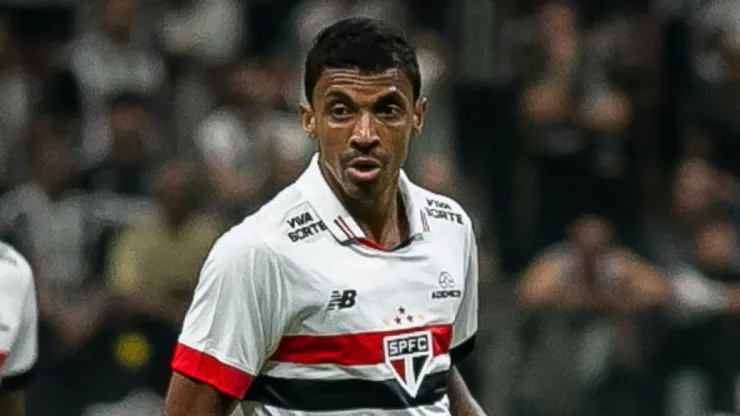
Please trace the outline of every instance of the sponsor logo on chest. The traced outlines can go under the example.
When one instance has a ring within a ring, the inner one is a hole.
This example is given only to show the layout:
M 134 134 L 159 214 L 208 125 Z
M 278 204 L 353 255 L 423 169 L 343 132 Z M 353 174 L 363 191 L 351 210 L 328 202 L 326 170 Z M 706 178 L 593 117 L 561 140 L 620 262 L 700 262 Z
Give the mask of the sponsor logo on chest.
M 459 289 L 456 288 L 456 283 L 450 274 L 446 272 L 442 272 L 438 279 L 438 285 L 441 290 L 433 291 L 431 295 L 432 299 L 438 299 L 457 298 L 461 297 L 462 293 Z

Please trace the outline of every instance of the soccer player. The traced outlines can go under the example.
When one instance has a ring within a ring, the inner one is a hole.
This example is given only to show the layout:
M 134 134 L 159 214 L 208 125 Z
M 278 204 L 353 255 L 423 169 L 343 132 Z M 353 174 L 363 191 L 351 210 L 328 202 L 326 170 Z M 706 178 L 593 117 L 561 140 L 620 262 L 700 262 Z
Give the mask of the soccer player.
M 301 123 L 308 136 L 317 140 L 319 151 L 300 178 L 254 214 L 219 238 L 206 260 L 172 362 L 174 372 L 164 406 L 165 416 L 224 415 L 239 401 L 245 414 L 266 415 L 334 414 L 351 415 L 484 415 L 453 365 L 471 350 L 477 327 L 477 247 L 470 219 L 457 202 L 414 185 L 401 170 L 411 138 L 422 130 L 426 108 L 416 55 L 402 33 L 380 21 L 354 18 L 338 22 L 320 32 L 305 62 L 306 103 L 301 108 Z
M 25 416 L 24 389 L 30 379 L 31 371 L 37 359 L 37 305 L 33 274 L 27 261 L 7 244 L 0 243 L 0 416 Z

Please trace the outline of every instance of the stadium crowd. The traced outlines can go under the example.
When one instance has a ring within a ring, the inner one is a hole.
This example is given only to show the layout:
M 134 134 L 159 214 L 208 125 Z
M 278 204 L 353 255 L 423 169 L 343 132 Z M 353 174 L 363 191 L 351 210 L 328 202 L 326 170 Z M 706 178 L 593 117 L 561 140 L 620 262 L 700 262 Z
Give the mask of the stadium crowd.
M 360 14 L 394 22 L 406 29 L 418 49 L 425 95 L 431 102 L 424 132 L 413 140 L 407 171 L 419 184 L 460 200 L 473 216 L 480 241 L 482 287 L 479 343 L 464 370 L 476 395 L 491 415 L 667 415 L 740 410 L 740 250 L 740 3 L 735 0 L 631 0 L 608 2 L 593 0 L 95 0 L 1 0 L 0 21 L 0 236 L 29 258 L 36 274 L 41 324 L 40 356 L 35 380 L 28 393 L 30 416 L 157 416 L 170 374 L 169 361 L 200 267 L 214 240 L 297 177 L 316 148 L 297 123 L 303 59 L 317 30 L 338 18 Z

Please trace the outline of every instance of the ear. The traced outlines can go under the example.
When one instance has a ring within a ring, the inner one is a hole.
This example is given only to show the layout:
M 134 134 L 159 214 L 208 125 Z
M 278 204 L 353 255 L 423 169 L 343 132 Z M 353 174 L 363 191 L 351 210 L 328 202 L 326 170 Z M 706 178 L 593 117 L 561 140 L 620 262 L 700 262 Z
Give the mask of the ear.
M 425 117 L 427 109 L 427 99 L 424 97 L 420 97 L 417 101 L 414 108 L 413 121 L 413 134 L 416 135 L 422 132 L 424 124 Z
M 302 128 L 310 138 L 314 139 L 316 136 L 316 119 L 315 114 L 311 106 L 307 104 L 301 104 L 299 110 L 300 108 L 300 119 Z

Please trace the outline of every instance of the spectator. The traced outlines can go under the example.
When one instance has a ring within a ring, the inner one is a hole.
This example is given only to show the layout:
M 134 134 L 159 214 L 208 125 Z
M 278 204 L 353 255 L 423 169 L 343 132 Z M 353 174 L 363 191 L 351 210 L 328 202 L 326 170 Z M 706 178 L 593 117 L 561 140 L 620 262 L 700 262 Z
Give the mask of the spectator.
M 113 95 L 125 91 L 131 91 L 147 96 L 156 96 L 161 93 L 165 82 L 164 66 L 161 57 L 135 37 L 134 26 L 140 16 L 140 0 L 102 0 L 96 12 L 96 24 L 73 43 L 71 54 L 71 66 L 81 85 L 85 118 L 83 134 L 85 164 L 93 164 L 105 157 L 111 144 L 107 129 L 104 100 Z
M 157 144 L 150 132 L 148 123 L 149 113 L 145 98 L 137 94 L 124 92 L 116 95 L 108 102 L 108 123 L 112 142 L 110 151 L 106 158 L 83 174 L 81 179 L 83 188 L 89 191 L 101 191 L 130 196 L 151 195 L 148 173 Z
M 692 242 L 697 232 L 706 225 L 716 211 L 717 203 L 715 188 L 718 179 L 717 170 L 703 159 L 692 158 L 684 161 L 678 169 L 672 190 L 668 214 L 655 218 L 650 218 L 644 228 L 644 236 L 645 248 L 651 257 L 657 261 L 661 266 L 671 269 L 693 258 Z
M 232 61 L 242 47 L 243 33 L 245 33 L 242 9 L 243 5 L 233 0 L 166 0 L 159 35 L 164 46 L 164 51 L 170 56 L 190 60 L 195 60 L 210 65 L 221 65 Z
M 131 314 L 150 316 L 167 323 L 173 327 L 178 327 L 187 307 L 198 276 L 198 272 L 212 244 L 221 232 L 220 227 L 211 219 L 198 213 L 198 204 L 201 193 L 196 168 L 192 165 L 182 162 L 169 162 L 164 164 L 156 179 L 156 196 L 161 213 L 143 226 L 127 230 L 114 243 L 108 267 L 108 284 L 115 295 L 121 299 L 124 310 Z
M 190 143 L 199 122 L 213 106 L 213 99 L 208 82 L 215 70 L 235 60 L 243 48 L 245 34 L 247 29 L 243 17 L 243 9 L 249 7 L 244 3 L 233 0 L 168 0 L 163 2 L 164 6 L 157 34 L 167 61 L 172 89 L 172 109 L 174 120 L 179 121 L 172 126 L 181 145 Z
M 684 386 L 693 380 L 706 387 L 707 396 L 685 401 L 683 412 L 708 411 L 730 411 L 734 405 L 733 386 L 738 373 L 740 362 L 734 359 L 734 352 L 740 345 L 740 339 L 732 328 L 737 324 L 737 314 L 740 303 L 737 232 L 729 217 L 726 197 L 727 187 L 720 189 L 726 182 L 714 166 L 701 159 L 689 159 L 680 166 L 673 190 L 671 212 L 667 221 L 655 221 L 648 226 L 646 236 L 651 252 L 665 268 L 670 279 L 675 313 L 666 317 L 661 330 L 654 330 L 659 337 L 651 368 L 653 379 L 652 388 L 645 399 L 654 414 L 663 414 L 671 404 L 663 398 L 684 395 L 689 387 Z M 682 372 L 689 368 L 698 369 L 698 376 L 681 376 Z
M 3 138 L 0 142 L 0 190 L 3 190 L 9 186 L 18 184 L 20 171 L 19 159 L 12 157 L 22 152 L 22 139 L 30 114 L 31 95 L 29 79 L 23 68 L 18 49 L 17 39 L 14 34 L 10 17 L 6 15 L 0 15 L 0 95 L 4 98 L 0 106 L 0 134 Z
M 84 285 L 86 279 L 90 277 L 86 249 L 90 243 L 87 224 L 88 218 L 83 194 L 77 190 L 73 169 L 74 159 L 70 140 L 60 136 L 60 119 L 52 114 L 39 114 L 32 121 L 27 147 L 28 180 L 7 193 L 0 203 L 0 227 L 27 255 L 35 270 L 39 281 L 39 292 L 43 295 L 60 289 L 59 294 L 69 291 L 74 292 Z
M 737 138 L 740 133 L 740 124 L 736 118 L 740 109 L 740 99 L 737 92 L 740 85 L 740 26 L 738 22 L 740 7 L 736 2 L 720 0 L 698 6 L 693 18 L 691 51 L 694 76 L 687 102 L 681 113 L 687 126 L 699 131 L 705 143 L 696 143 L 696 138 L 686 134 L 689 145 L 705 147 L 702 156 L 709 157 L 713 163 L 736 176 L 740 173 L 739 147 Z
M 227 217 L 242 218 L 251 207 L 257 206 L 274 187 L 279 179 L 283 182 L 295 175 L 302 169 L 313 145 L 299 128 L 297 115 L 292 116 L 280 109 L 281 78 L 269 67 L 261 63 L 243 62 L 228 69 L 224 90 L 224 104 L 218 107 L 200 126 L 196 143 L 206 164 L 216 195 L 215 204 Z
M 536 331 L 541 334 L 534 342 L 546 350 L 537 350 L 535 345 L 530 346 L 536 355 L 537 351 L 546 354 L 530 362 L 531 380 L 531 393 L 545 400 L 528 403 L 539 414 L 637 414 L 640 405 L 634 401 L 634 392 L 621 397 L 623 390 L 635 385 L 636 376 L 640 370 L 643 340 L 640 339 L 641 313 L 647 309 L 669 305 L 668 281 L 658 270 L 617 243 L 611 225 L 599 217 L 581 217 L 569 227 L 568 238 L 539 255 L 525 273 L 520 286 L 520 297 L 525 307 L 548 310 L 548 316 L 542 316 Z
M 40 382 L 65 375 L 53 371 L 54 366 L 74 356 L 97 332 L 104 317 L 107 298 L 105 291 L 97 284 L 91 269 L 91 248 L 96 242 L 96 222 L 85 194 L 76 190 L 72 167 L 74 163 L 70 140 L 59 135 L 58 120 L 54 115 L 44 114 L 34 118 L 28 144 L 29 180 L 9 192 L 0 201 L 0 231 L 24 251 L 36 273 L 39 302 L 41 337 L 40 365 L 50 370 L 43 374 Z M 57 395 L 47 398 L 51 403 L 56 399 Z
M 524 132 L 538 172 L 542 202 L 538 247 L 542 243 L 548 244 L 562 237 L 566 225 L 586 206 L 606 215 L 622 232 L 628 191 L 625 131 L 631 120 L 631 104 L 629 98 L 609 80 L 594 55 L 603 45 L 591 45 L 579 25 L 577 11 L 569 2 L 553 1 L 544 5 L 538 16 L 539 38 L 539 66 L 539 74 L 533 74 L 521 94 L 521 110 Z

